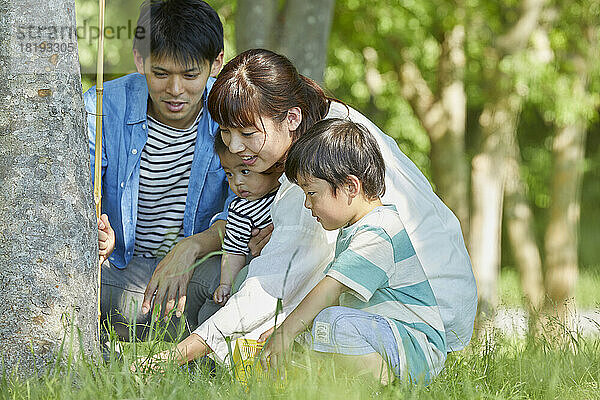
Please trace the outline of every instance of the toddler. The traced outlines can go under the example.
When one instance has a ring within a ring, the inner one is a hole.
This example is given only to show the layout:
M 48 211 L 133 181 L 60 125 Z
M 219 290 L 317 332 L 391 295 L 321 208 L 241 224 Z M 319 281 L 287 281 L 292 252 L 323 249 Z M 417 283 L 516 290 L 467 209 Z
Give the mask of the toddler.
M 237 197 L 232 200 L 229 206 L 224 239 L 222 247 L 221 272 L 220 283 L 213 295 L 214 301 L 223 306 L 230 297 L 232 285 L 236 276 L 246 263 L 246 257 L 249 253 L 248 244 L 253 229 L 262 229 L 272 223 L 270 215 L 270 209 L 279 187 L 279 178 L 284 171 L 264 173 L 250 171 L 239 156 L 231 153 L 223 142 L 221 137 L 218 133 L 215 138 L 215 150 L 219 156 L 223 168 L 225 172 L 229 186 Z

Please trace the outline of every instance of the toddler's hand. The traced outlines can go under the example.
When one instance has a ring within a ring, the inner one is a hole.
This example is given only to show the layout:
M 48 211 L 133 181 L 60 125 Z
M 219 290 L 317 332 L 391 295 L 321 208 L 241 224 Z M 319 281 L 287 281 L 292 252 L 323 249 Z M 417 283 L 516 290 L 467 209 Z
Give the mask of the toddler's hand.
M 213 300 L 218 304 L 222 306 L 226 303 L 230 296 L 231 290 L 231 285 L 224 284 L 220 284 L 215 291 L 213 295 Z

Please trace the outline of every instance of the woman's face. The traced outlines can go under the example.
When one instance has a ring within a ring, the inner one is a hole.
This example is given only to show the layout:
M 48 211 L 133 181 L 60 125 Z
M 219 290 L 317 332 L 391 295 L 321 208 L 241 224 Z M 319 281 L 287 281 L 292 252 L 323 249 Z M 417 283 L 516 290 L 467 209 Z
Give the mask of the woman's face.
M 286 119 L 279 123 L 268 117 L 257 118 L 260 127 L 251 126 L 242 128 L 220 127 L 223 141 L 231 153 L 236 154 L 242 158 L 242 162 L 246 165 L 249 170 L 256 172 L 264 172 L 274 165 L 277 161 L 282 161 L 292 143 L 292 134 L 298 127 L 302 117 L 300 109 L 295 107 L 287 111 Z

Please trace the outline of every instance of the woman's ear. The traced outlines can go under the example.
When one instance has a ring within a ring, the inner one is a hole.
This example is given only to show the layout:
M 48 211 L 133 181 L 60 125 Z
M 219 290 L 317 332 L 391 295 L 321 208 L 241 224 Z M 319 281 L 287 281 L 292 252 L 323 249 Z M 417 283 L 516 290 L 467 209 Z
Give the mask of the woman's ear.
M 357 177 L 353 175 L 349 175 L 346 179 L 346 181 L 344 185 L 349 197 L 351 198 L 355 198 L 356 197 L 360 194 L 362 189 L 362 185 L 360 181 Z
M 302 112 L 300 108 L 298 107 L 291 107 L 287 112 L 286 120 L 288 124 L 288 127 L 291 132 L 295 131 L 299 126 L 302 120 Z

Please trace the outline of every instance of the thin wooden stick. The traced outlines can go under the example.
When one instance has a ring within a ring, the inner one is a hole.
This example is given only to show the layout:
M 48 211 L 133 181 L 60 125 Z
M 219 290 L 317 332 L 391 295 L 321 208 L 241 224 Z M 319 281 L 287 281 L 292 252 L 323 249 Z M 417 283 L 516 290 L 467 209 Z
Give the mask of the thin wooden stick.
M 103 55 L 104 33 L 104 20 L 105 0 L 99 0 L 99 17 L 98 21 L 99 31 L 99 35 L 97 59 L 97 72 L 96 95 L 96 127 L 95 148 L 94 183 L 94 200 L 96 208 L 96 212 L 97 218 L 100 218 L 101 212 L 101 190 L 102 136 L 102 115 L 103 93 Z M 98 338 L 100 338 L 100 321 L 101 317 L 100 306 L 101 274 L 101 265 L 99 262 L 97 289 L 97 308 L 98 314 L 97 319 L 97 328 Z

